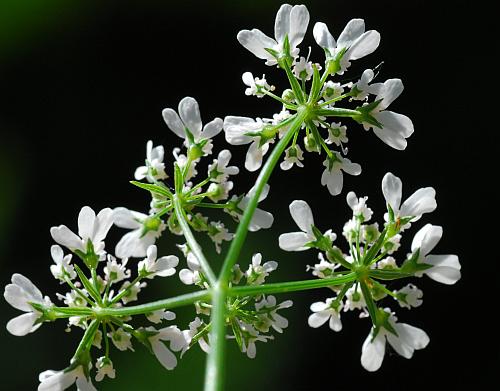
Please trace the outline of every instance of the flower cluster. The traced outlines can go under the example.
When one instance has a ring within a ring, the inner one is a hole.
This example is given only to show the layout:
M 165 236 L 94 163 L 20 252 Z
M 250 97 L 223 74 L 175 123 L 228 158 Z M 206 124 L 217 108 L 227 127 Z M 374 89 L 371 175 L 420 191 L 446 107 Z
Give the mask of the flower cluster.
M 257 57 L 266 60 L 266 65 L 272 66 L 277 65 L 287 73 L 291 88 L 284 89 L 281 95 L 273 93 L 275 87 L 268 84 L 265 78 L 256 78 L 249 72 L 243 73 L 243 81 L 248 87 L 244 93 L 261 97 L 267 95 L 281 103 L 281 111 L 270 118 L 253 118 L 229 116 L 224 119 L 224 128 L 227 142 L 234 145 L 250 144 L 246 157 L 245 167 L 252 172 L 261 167 L 263 156 L 268 152 L 270 144 L 275 142 L 276 137 L 282 137 L 287 131 L 293 118 L 306 109 L 309 113 L 302 124 L 305 131 L 301 147 L 297 130 L 280 166 L 285 171 L 296 165 L 303 168 L 304 152 L 325 153 L 324 168 L 321 178 L 321 184 L 327 187 L 332 196 L 340 194 L 343 186 L 343 174 L 360 175 L 362 166 L 347 159 L 347 127 L 343 122 L 331 121 L 333 117 L 350 118 L 362 125 L 367 130 L 371 129 L 384 143 L 398 150 L 406 149 L 406 140 L 413 132 L 413 125 L 410 119 L 404 115 L 386 109 L 404 91 L 401 79 L 389 79 L 384 82 L 373 82 L 377 75 L 372 69 L 365 70 L 358 81 L 343 83 L 334 80 L 337 75 L 343 75 L 350 66 L 352 61 L 365 57 L 376 50 L 380 41 L 380 34 L 374 30 L 365 31 L 365 22 L 361 19 L 353 19 L 345 27 L 336 40 L 330 32 L 326 24 L 319 22 L 314 25 L 313 32 L 315 41 L 324 52 L 325 58 L 323 66 L 299 55 L 299 46 L 305 35 L 309 22 L 309 12 L 304 5 L 292 6 L 284 3 L 277 13 L 275 25 L 275 38 L 270 38 L 258 29 L 240 31 L 237 37 L 240 43 Z M 351 109 L 338 107 L 347 98 L 355 104 Z
M 430 340 L 424 331 L 404 323 L 398 323 L 394 312 L 380 303 L 384 298 L 391 298 L 402 308 L 410 309 L 422 305 L 423 292 L 411 283 L 398 289 L 389 288 L 390 281 L 414 276 L 419 278 L 424 274 L 436 281 L 446 284 L 453 284 L 460 279 L 460 264 L 456 255 L 429 255 L 442 236 L 442 227 L 427 224 L 417 232 L 413 240 L 410 253 L 401 264 L 393 256 L 400 247 L 401 234 L 426 213 L 432 212 L 436 208 L 435 191 L 430 187 L 419 189 L 401 204 L 402 194 L 402 181 L 391 173 L 387 173 L 382 180 L 382 188 L 387 207 L 383 229 L 376 223 L 371 223 L 373 212 L 367 205 L 367 197 L 359 197 L 353 192 L 347 193 L 347 203 L 352 210 L 352 218 L 344 225 L 342 233 L 349 247 L 346 254 L 335 245 L 336 235 L 330 230 L 323 233 L 315 226 L 311 209 L 305 201 L 295 201 L 290 204 L 290 213 L 301 231 L 282 234 L 279 239 L 280 248 L 289 251 L 302 251 L 314 248 L 320 250 L 319 257 L 320 262 L 308 268 L 314 276 L 323 279 L 331 279 L 334 295 L 323 302 L 316 302 L 311 305 L 312 313 L 308 320 L 310 327 L 317 328 L 328 322 L 333 332 L 342 330 L 341 312 L 360 310 L 360 318 L 370 317 L 373 325 L 362 349 L 361 363 L 366 370 L 375 371 L 380 368 L 384 357 L 386 340 L 396 352 L 406 358 L 410 358 L 415 350 L 424 348 Z

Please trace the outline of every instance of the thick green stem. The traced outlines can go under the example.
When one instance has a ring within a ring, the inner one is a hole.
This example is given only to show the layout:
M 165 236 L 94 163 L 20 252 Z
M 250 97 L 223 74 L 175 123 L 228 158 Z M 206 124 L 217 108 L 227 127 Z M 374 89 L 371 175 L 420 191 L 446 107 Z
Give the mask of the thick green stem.
M 213 287 L 217 281 L 214 273 L 211 268 L 193 234 L 188 224 L 184 210 L 182 206 L 182 202 L 176 194 L 174 197 L 174 207 L 177 219 L 179 223 L 190 249 L 199 261 L 201 267 L 204 274 L 208 280 Z
M 162 309 L 168 309 L 188 305 L 198 301 L 210 300 L 211 295 L 210 291 L 204 290 L 200 291 L 182 295 L 175 297 L 144 304 L 120 308 L 98 308 L 94 309 L 94 313 L 99 316 L 126 316 L 151 313 L 151 312 Z
M 356 273 L 352 272 L 342 276 L 332 278 L 308 280 L 266 284 L 253 286 L 249 286 L 233 287 L 229 289 L 228 296 L 248 296 L 264 294 L 279 293 L 283 293 L 321 288 L 340 285 L 356 280 Z

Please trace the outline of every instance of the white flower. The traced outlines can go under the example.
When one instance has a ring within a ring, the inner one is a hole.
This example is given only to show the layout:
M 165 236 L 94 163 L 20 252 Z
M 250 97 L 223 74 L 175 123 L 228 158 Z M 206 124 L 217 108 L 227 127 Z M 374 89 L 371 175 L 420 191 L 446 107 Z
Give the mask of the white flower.
M 104 268 L 104 273 L 106 277 L 106 281 L 113 283 L 115 283 L 129 278 L 131 274 L 130 270 L 126 268 L 126 266 L 128 259 L 124 258 L 120 264 L 116 261 L 116 258 L 108 254 L 108 260 L 106 265 Z
M 352 19 L 344 28 L 337 41 L 333 37 L 325 24 L 320 22 L 316 23 L 313 29 L 313 34 L 318 45 L 324 49 L 326 54 L 327 60 L 336 60 L 338 55 L 342 52 L 344 52 L 339 62 L 340 68 L 336 73 L 343 74 L 350 65 L 350 61 L 359 59 L 370 54 L 375 51 L 379 44 L 380 40 L 380 35 L 377 31 L 373 30 L 365 32 L 365 24 L 363 19 Z
M 227 166 L 231 158 L 231 152 L 225 149 L 220 152 L 217 159 L 214 159 L 212 164 L 209 165 L 208 170 L 208 175 L 212 181 L 220 184 L 226 182 L 228 179 L 229 175 L 235 175 L 239 173 L 238 167 L 234 166 Z
M 422 298 L 424 293 L 413 284 L 409 284 L 404 287 L 398 291 L 393 291 L 398 297 L 398 302 L 401 307 L 411 309 L 412 307 L 416 307 L 420 306 L 423 302 Z
M 181 358 L 188 349 L 194 336 L 198 334 L 201 330 L 199 329 L 201 328 L 207 327 L 199 317 L 196 317 L 193 321 L 189 323 L 189 330 L 183 330 L 182 332 L 186 341 L 186 344 L 181 353 Z M 204 336 L 201 336 L 197 341 L 200 347 L 205 353 L 209 353 L 210 347 Z
M 321 178 L 321 184 L 325 186 L 326 185 L 331 195 L 338 195 L 342 191 L 343 183 L 343 171 L 351 175 L 359 175 L 361 172 L 361 166 L 357 163 L 352 163 L 349 159 L 341 157 L 341 155 L 337 152 L 333 151 L 332 157 L 327 157 L 323 164 L 325 168 Z
M 199 146 L 205 155 L 210 154 L 212 147 L 211 139 L 219 133 L 222 129 L 222 119 L 216 118 L 207 124 L 202 128 L 202 123 L 198 103 L 193 97 L 185 97 L 180 102 L 178 108 L 179 116 L 172 108 L 167 108 L 162 111 L 163 117 L 168 127 L 179 137 L 184 139 L 186 147 L 190 147 L 193 145 Z
M 394 350 L 400 355 L 408 359 L 412 357 L 415 350 L 422 349 L 426 347 L 430 340 L 427 334 L 419 328 L 403 323 L 396 323 L 396 318 L 391 314 L 388 321 L 397 333 L 397 336 L 384 328 L 380 328 L 376 336 L 374 336 L 374 329 L 372 328 L 362 347 L 361 363 L 364 368 L 371 372 L 376 371 L 380 368 L 384 358 L 386 341 L 387 340 Z
M 367 99 L 369 95 L 373 90 L 371 89 L 369 84 L 373 79 L 375 75 L 372 69 L 366 69 L 362 74 L 360 80 L 354 84 L 351 91 L 351 95 L 352 99 L 357 100 L 363 100 Z
M 284 55 L 284 47 L 285 37 L 287 37 L 290 45 L 290 55 L 294 58 L 298 57 L 299 50 L 297 47 L 302 41 L 308 26 L 309 20 L 309 13 L 306 7 L 303 5 L 292 6 L 288 4 L 283 4 L 278 11 L 275 22 L 275 40 L 269 37 L 257 29 L 247 30 L 240 31 L 237 36 L 238 41 L 248 50 L 261 59 L 266 60 L 266 64 L 271 66 L 277 64 L 276 58 L 265 49 L 270 49 L 276 51 L 278 56 Z
M 133 286 L 129 287 L 131 283 L 129 281 L 125 281 L 122 286 L 121 285 L 120 291 L 127 290 L 127 292 L 123 297 L 122 295 L 121 301 L 125 304 L 134 301 L 138 299 L 138 295 L 142 288 L 143 288 L 147 286 L 146 282 L 136 282 Z M 110 299 L 112 298 L 111 296 Z
M 274 142 L 274 137 L 269 138 L 262 140 L 261 132 L 267 125 L 262 119 L 258 118 L 256 120 L 247 117 L 231 116 L 226 116 L 224 119 L 224 128 L 226 140 L 229 144 L 236 145 L 240 145 L 252 143 L 247 152 L 245 162 L 245 168 L 250 171 L 255 171 L 261 168 L 263 156 L 267 153 L 270 143 Z
M 116 330 L 116 331 L 108 333 L 108 337 L 110 337 L 115 347 L 121 351 L 125 351 L 125 350 L 129 349 L 133 351 L 134 350 L 132 346 L 131 339 L 131 334 L 127 332 L 120 328 Z
M 302 79 L 306 81 L 310 80 L 313 74 L 313 69 L 312 62 L 308 61 L 305 57 L 300 57 L 299 61 L 295 62 L 293 71 L 295 76 L 299 79 L 302 80 Z
M 397 266 L 395 258 L 391 257 L 386 257 L 377 263 L 377 268 L 380 269 L 395 269 L 398 267 Z
M 245 90 L 245 94 L 248 96 L 252 95 L 256 96 L 260 98 L 266 94 L 262 90 L 272 91 L 276 88 L 268 84 L 265 78 L 265 75 L 262 76 L 262 80 L 256 77 L 254 78 L 252 72 L 246 72 L 242 74 L 242 79 L 245 85 L 249 87 Z
M 189 162 L 189 160 L 186 155 L 182 154 L 180 154 L 181 149 L 177 147 L 173 149 L 172 153 L 181 171 L 184 171 L 185 167 Z M 198 161 L 199 160 L 193 160 L 195 161 L 191 161 L 189 168 L 186 173 L 185 178 L 186 182 L 187 181 L 196 176 L 198 173 L 196 169 L 196 165 Z
M 332 143 L 338 146 L 342 146 L 342 143 L 347 143 L 348 141 L 346 134 L 347 127 L 342 125 L 341 123 L 333 123 L 328 126 L 328 138 L 325 140 L 327 144 L 332 144 Z
M 64 253 L 61 247 L 57 245 L 53 245 L 51 248 L 51 255 L 56 265 L 51 265 L 50 268 L 51 272 L 55 278 L 65 282 L 65 277 L 69 277 L 69 280 L 73 280 L 77 275 L 74 268 L 70 263 L 72 258 L 71 254 L 64 256 Z
M 114 379 L 116 375 L 115 369 L 114 369 L 112 361 L 104 356 L 98 358 L 96 364 L 97 373 L 95 377 L 96 381 L 100 382 L 101 381 L 103 380 L 105 376 L 107 376 L 112 379 Z
M 328 278 L 334 270 L 340 266 L 340 264 L 336 264 L 329 261 L 325 259 L 322 253 L 318 253 L 318 259 L 321 261 L 313 266 L 307 265 L 306 271 L 312 270 L 312 275 L 313 275 L 319 278 Z
M 38 391 L 61 391 L 67 389 L 76 382 L 77 391 L 97 391 L 90 380 L 86 376 L 82 365 L 79 365 L 69 371 L 67 370 L 58 371 L 48 370 L 40 373 L 39 378 L 40 383 L 38 387 Z
M 167 310 L 159 309 L 161 310 L 153 311 L 152 313 L 146 314 L 146 318 L 151 322 L 157 324 L 161 322 L 163 320 L 174 320 L 176 317 L 175 313 Z
M 100 255 L 104 253 L 104 240 L 114 221 L 113 211 L 109 208 L 102 209 L 96 216 L 95 212 L 88 206 L 84 206 L 81 210 L 78 217 L 78 232 L 79 236 L 72 232 L 69 228 L 64 225 L 56 227 L 51 227 L 50 232 L 52 237 L 57 243 L 66 247 L 72 251 L 78 250 L 85 254 L 87 254 L 89 240 L 92 243 L 95 254 Z
M 247 354 L 247 358 L 255 358 L 256 354 L 256 347 L 255 342 L 259 341 L 263 342 L 267 342 L 267 340 L 273 339 L 273 337 L 260 334 L 252 325 L 239 321 L 241 330 L 244 332 L 244 337 L 242 349 L 242 352 Z
M 288 327 L 288 320 L 275 312 L 280 309 L 289 308 L 294 304 L 291 300 L 287 300 L 277 305 L 275 296 L 270 295 L 266 297 L 263 297 L 261 301 L 255 303 L 255 307 L 259 315 L 258 314 L 259 320 L 254 325 L 259 331 L 268 332 L 270 327 L 280 333 L 282 333 L 284 329 Z
M 402 237 L 400 234 L 396 234 L 388 239 L 384 244 L 384 250 L 390 255 L 397 251 L 400 247 L 401 246 L 400 241 Z
M 218 183 L 211 183 L 208 188 L 207 191 L 207 195 L 213 202 L 217 203 L 218 201 L 227 199 L 229 196 L 229 192 L 232 190 L 233 186 L 233 182 L 231 181 L 226 181 L 228 182 Z
M 329 320 L 329 327 L 334 331 L 339 331 L 342 329 L 342 325 L 340 317 L 340 312 L 343 306 L 342 302 L 337 303 L 334 298 L 329 298 L 324 302 L 319 301 L 314 303 L 309 307 L 313 313 L 309 316 L 308 321 L 309 326 L 314 328 L 318 328 L 324 324 Z
M 141 180 L 146 178 L 148 182 L 155 182 L 156 180 L 163 179 L 167 178 L 168 176 L 165 172 L 165 164 L 163 163 L 164 155 L 164 149 L 161 145 L 153 148 L 153 143 L 150 139 L 147 143 L 146 154 L 146 165 L 138 167 L 135 172 L 134 176 L 136 180 Z
M 305 167 L 301 161 L 305 158 L 303 158 L 303 152 L 299 145 L 297 144 L 293 145 L 286 149 L 284 161 L 280 163 L 280 168 L 284 170 L 288 170 L 292 168 L 295 163 L 299 167 Z
M 252 262 L 249 267 L 245 274 L 247 279 L 247 285 L 258 285 L 262 284 L 265 280 L 269 273 L 277 269 L 278 263 L 274 261 L 268 261 L 261 265 L 262 257 L 261 253 L 255 253 L 252 258 Z
M 403 82 L 399 79 L 390 79 L 382 83 L 378 83 L 372 84 L 369 88 L 371 93 L 376 94 L 375 102 L 380 101 L 377 106 L 370 111 L 370 115 L 376 119 L 383 127 L 379 127 L 367 122 L 362 123 L 366 130 L 372 128 L 376 136 L 380 138 L 386 144 L 398 150 L 404 150 L 407 145 L 407 138 L 411 136 L 414 131 L 414 127 L 412 121 L 405 115 L 386 110 L 389 105 L 403 92 Z
M 317 239 L 316 238 L 313 232 L 314 220 L 310 206 L 304 200 L 294 200 L 289 206 L 290 213 L 293 219 L 302 232 L 295 232 L 282 234 L 279 238 L 279 247 L 286 251 L 302 251 L 310 249 L 304 245 L 308 243 Z
M 26 313 L 13 318 L 6 325 L 7 330 L 12 334 L 16 336 L 23 336 L 35 331 L 41 326 L 42 322 L 38 322 L 43 315 L 33 308 L 30 303 L 39 304 L 45 306 L 52 306 L 52 303 L 47 296 L 43 297 L 39 289 L 27 278 L 20 274 L 15 273 L 10 280 L 13 282 L 5 287 L 4 296 L 5 300 L 13 307 Z
M 384 175 L 382 182 L 382 189 L 386 202 L 392 209 L 394 213 L 394 217 L 396 222 L 401 218 L 406 217 L 413 217 L 412 222 L 418 221 L 423 214 L 431 212 L 435 210 L 437 206 L 435 195 L 436 193 L 433 187 L 420 188 L 401 204 L 402 192 L 402 180 L 389 172 Z M 401 227 L 401 230 L 408 228 L 410 224 Z M 385 216 L 386 222 L 388 219 L 388 215 Z
M 249 231 L 254 232 L 259 230 L 263 228 L 264 229 L 270 228 L 273 224 L 274 218 L 272 214 L 257 207 L 255 210 L 248 229 Z M 255 193 L 255 187 L 252 187 L 246 195 L 238 202 L 237 206 L 243 213 L 251 200 Z M 258 202 L 260 202 L 267 198 L 270 188 L 270 186 L 266 184 L 263 189 L 259 197 Z M 244 214 L 237 211 L 229 211 L 233 216 L 239 219 Z M 235 202 L 238 200 L 234 195 L 231 201 Z
M 186 345 L 186 341 L 182 333 L 177 326 L 171 326 L 157 330 L 151 327 L 146 328 L 147 331 L 158 331 L 155 335 L 150 336 L 148 340 L 151 346 L 153 352 L 159 361 L 166 369 L 170 370 L 174 369 L 177 364 L 177 359 L 171 350 L 177 352 L 183 349 Z M 166 345 L 163 341 L 167 341 L 170 342 L 170 350 Z
M 369 221 L 373 215 L 373 211 L 368 207 L 367 208 L 366 202 L 368 198 L 367 196 L 358 198 L 355 193 L 351 191 L 347 195 L 346 199 L 348 204 L 353 211 L 353 216 L 359 219 L 363 222 Z
M 419 277 L 425 274 L 432 279 L 438 282 L 449 285 L 454 284 L 461 278 L 461 266 L 457 255 L 433 255 L 429 254 L 434 248 L 442 237 L 443 230 L 441 226 L 436 226 L 428 224 L 417 232 L 413 240 L 411 248 L 413 253 L 419 249 L 419 257 L 417 262 L 432 265 L 432 267 L 420 272 L 414 274 Z
M 146 256 L 148 247 L 154 244 L 156 240 L 166 228 L 166 225 L 158 218 L 134 211 L 129 210 L 123 207 L 114 208 L 114 220 L 115 225 L 121 228 L 133 230 L 123 236 L 116 246 L 115 253 L 119 258 L 138 257 L 142 257 Z
M 189 269 L 183 269 L 179 271 L 179 277 L 182 282 L 187 285 L 199 284 L 202 278 L 200 273 L 201 267 L 195 255 L 185 246 L 185 250 L 180 246 L 183 251 L 185 256 L 186 256 L 187 262 Z
M 340 83 L 336 83 L 332 81 L 327 81 L 324 85 L 323 87 L 322 94 L 326 99 L 332 99 L 337 97 L 343 94 L 344 90 L 343 86 Z
M 146 258 L 138 263 L 138 274 L 142 275 L 147 278 L 151 279 L 156 276 L 165 277 L 173 275 L 176 271 L 175 268 L 178 264 L 179 260 L 175 255 L 164 256 L 158 259 L 157 258 L 157 249 L 156 245 L 150 245 L 147 250 L 147 254 Z
M 346 293 L 346 299 L 344 309 L 344 311 L 358 309 L 362 310 L 366 307 L 366 303 L 359 284 L 355 284 L 355 285 L 348 289 Z
M 212 220 L 208 226 L 208 234 L 211 239 L 214 243 L 216 248 L 216 252 L 219 253 L 221 252 L 221 245 L 223 241 L 231 241 L 234 235 L 228 231 L 228 230 L 221 221 L 216 222 Z

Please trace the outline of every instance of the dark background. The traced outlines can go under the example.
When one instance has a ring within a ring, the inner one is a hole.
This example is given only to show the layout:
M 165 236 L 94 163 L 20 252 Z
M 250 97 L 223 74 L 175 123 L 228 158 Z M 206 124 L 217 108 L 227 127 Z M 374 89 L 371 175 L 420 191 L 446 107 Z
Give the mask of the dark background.
M 370 375 L 359 364 L 362 343 L 370 327 L 351 313 L 343 315 L 344 330 L 336 335 L 325 326 L 315 331 L 306 326 L 309 303 L 329 297 L 328 290 L 290 294 L 297 305 L 283 313 L 291 322 L 285 334 L 266 344 L 258 344 L 257 360 L 249 360 L 230 343 L 227 382 L 229 390 L 280 389 L 300 390 L 381 387 L 392 390 L 440 386 L 489 386 L 499 362 L 498 324 L 492 318 L 497 311 L 496 207 L 499 199 L 491 188 L 496 181 L 496 140 L 493 126 L 486 126 L 487 120 L 495 124 L 496 108 L 482 97 L 494 95 L 491 50 L 481 49 L 490 34 L 489 12 L 478 2 L 456 1 L 437 5 L 422 1 L 306 1 L 312 19 L 302 54 L 312 45 L 314 61 L 322 62 L 323 56 L 311 37 L 314 21 L 326 22 L 336 37 L 350 18 L 364 17 L 368 29 L 377 29 L 383 37 L 377 53 L 354 63 L 346 77 L 353 77 L 384 60 L 380 78 L 401 77 L 406 90 L 390 109 L 411 116 L 416 130 L 405 153 L 393 150 L 358 125 L 349 122 L 350 158 L 364 167 L 361 177 L 346 177 L 343 195 L 333 199 L 320 183 L 322 160 L 307 154 L 306 169 L 278 170 L 271 180 L 271 195 L 263 206 L 274 213 L 277 221 L 271 230 L 251 235 L 240 264 L 247 265 L 253 252 L 262 251 L 265 259 L 275 259 L 281 262 L 271 281 L 309 278 L 304 266 L 315 262 L 315 253 L 288 254 L 276 247 L 279 233 L 296 230 L 286 207 L 294 199 L 305 199 L 314 207 L 317 225 L 324 230 L 331 227 L 339 234 L 349 213 L 344 196 L 350 190 L 367 195 L 380 223 L 384 206 L 379 180 L 388 170 L 403 178 L 405 198 L 421 186 L 435 186 L 439 208 L 409 232 L 398 257 L 405 255 L 416 229 L 428 222 L 444 226 L 444 236 L 434 253 L 458 253 L 463 267 L 463 278 L 451 288 L 425 278 L 416 282 L 424 291 L 424 305 L 412 311 L 398 310 L 400 320 L 425 329 L 432 342 L 409 361 L 388 352 L 381 370 Z M 235 37 L 240 29 L 257 27 L 272 36 L 278 1 L 107 1 L 0 1 L 0 285 L 6 285 L 14 272 L 24 273 L 54 299 L 58 286 L 49 273 L 50 226 L 64 224 L 75 229 L 79 207 L 90 204 L 95 210 L 122 205 L 145 212 L 149 196 L 127 184 L 143 158 L 147 139 L 166 145 L 167 162 L 171 162 L 170 149 L 180 143 L 161 120 L 161 108 L 176 107 L 181 98 L 188 95 L 198 99 L 204 123 L 216 116 L 235 115 L 269 117 L 280 108 L 272 102 L 245 96 L 240 74 L 248 69 L 258 76 L 265 72 L 269 82 L 282 89 L 283 76 L 240 46 Z M 4 390 L 34 390 L 39 371 L 64 368 L 77 344 L 79 331 L 65 334 L 63 321 L 43 326 L 40 330 L 23 338 L 13 337 L 0 328 Z M 197 347 L 183 358 L 175 371 L 167 372 L 138 344 L 135 353 L 112 353 L 118 379 L 101 383 L 102 389 L 197 390 L 202 387 L 204 357 Z M 152 283 L 142 300 L 165 297 L 189 290 L 172 279 Z M 241 167 L 247 147 L 229 147 L 220 135 L 214 149 L 230 148 Z M 256 176 L 243 170 L 237 181 L 238 193 L 248 190 Z M 178 237 L 166 236 L 160 244 L 162 253 L 173 253 Z M 178 309 L 179 325 L 185 328 L 193 315 L 192 309 Z M 2 324 L 19 313 L 1 301 Z M 115 229 L 108 240 L 111 245 L 123 232 Z M 207 251 L 218 268 L 220 258 Z

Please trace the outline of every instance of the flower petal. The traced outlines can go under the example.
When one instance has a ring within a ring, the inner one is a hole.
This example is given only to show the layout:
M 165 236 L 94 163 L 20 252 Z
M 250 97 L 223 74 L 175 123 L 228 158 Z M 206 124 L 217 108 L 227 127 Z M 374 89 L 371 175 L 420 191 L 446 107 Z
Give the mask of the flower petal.
M 377 97 L 377 100 L 382 98 L 382 102 L 378 105 L 377 109 L 384 110 L 396 99 L 398 98 L 404 89 L 403 83 L 402 83 L 401 79 L 388 79 L 383 83 L 383 87 Z
M 343 186 L 343 173 L 339 170 L 330 172 L 327 168 L 322 172 L 321 183 L 322 185 L 326 185 L 331 195 L 335 196 L 336 195 L 340 194 Z
M 290 213 L 293 219 L 299 228 L 304 232 L 308 233 L 312 235 L 312 227 L 314 223 L 313 215 L 310 206 L 305 201 L 301 200 L 294 200 L 289 207 Z
M 126 208 L 122 207 L 118 207 L 113 210 L 114 217 L 113 219 L 115 225 L 121 228 L 128 229 L 136 229 L 142 227 L 142 223 L 138 220 L 145 220 L 148 216 L 144 214 L 138 212 L 132 211 Z
M 384 358 L 385 352 L 385 335 L 381 332 L 372 340 L 372 331 L 370 333 L 364 342 L 362 348 L 361 363 L 363 367 L 367 370 L 371 372 L 377 371 L 381 366 Z
M 153 352 L 158 360 L 166 369 L 171 370 L 175 368 L 177 364 L 177 360 L 174 354 L 167 348 L 163 342 L 158 340 L 153 342 L 152 340 L 151 345 Z
M 247 152 L 245 162 L 245 167 L 247 170 L 252 172 L 258 170 L 261 166 L 264 153 L 264 149 L 267 144 L 259 148 L 259 143 L 256 139 L 250 146 Z
M 290 15 L 292 8 L 292 6 L 288 4 L 283 4 L 278 11 L 276 16 L 274 30 L 276 40 L 281 43 L 284 41 L 286 35 L 288 35 L 290 30 Z
M 279 240 L 279 247 L 286 251 L 301 251 L 308 250 L 310 247 L 304 247 L 305 244 L 311 241 L 311 239 L 309 235 L 303 232 L 293 232 L 291 233 L 287 233 L 280 235 Z
M 223 120 L 220 118 L 215 118 L 215 119 L 206 124 L 203 128 L 203 130 L 200 136 L 205 139 L 209 139 L 214 137 L 215 136 L 220 133 L 223 127 Z
M 334 38 L 330 32 L 326 24 L 321 22 L 317 22 L 314 26 L 313 31 L 314 38 L 318 45 L 324 49 L 328 49 L 331 55 L 336 47 L 336 42 Z
M 262 228 L 266 229 L 271 227 L 274 220 L 274 218 L 271 213 L 258 208 L 256 208 L 248 229 L 252 232 L 254 232 Z
M 184 125 L 180 119 L 178 114 L 171 108 L 167 108 L 162 111 L 162 116 L 168 127 L 171 130 L 179 137 L 184 139 L 186 138 L 185 129 Z
M 261 125 L 255 126 L 258 124 L 252 118 L 235 116 L 225 116 L 223 126 L 224 128 L 226 141 L 230 144 L 235 145 L 240 145 L 247 144 L 253 141 L 253 138 L 244 134 L 255 131 L 261 128 Z
M 27 312 L 12 319 L 7 323 L 6 327 L 9 332 L 13 335 L 18 336 L 24 336 L 34 331 L 40 327 L 42 323 L 35 325 L 36 320 L 40 317 L 40 314 L 36 312 Z
M 416 234 L 412 242 L 412 251 L 416 251 L 420 247 L 420 256 L 426 256 L 438 243 L 442 236 L 443 230 L 441 226 L 436 226 L 429 224 L 427 224 L 419 230 Z
M 198 138 L 202 129 L 202 123 L 199 109 L 199 105 L 195 99 L 191 97 L 185 97 L 180 101 L 178 109 L 180 118 L 189 131 L 192 133 L 195 139 L 199 139 Z
M 264 49 L 269 48 L 274 48 L 277 46 L 277 42 L 263 33 L 257 29 L 252 29 L 251 31 L 247 30 L 243 30 L 238 33 L 237 38 L 241 45 L 254 54 L 257 58 L 268 60 L 275 63 L 276 61 L 274 57 Z
M 389 204 L 396 214 L 399 210 L 402 196 L 402 182 L 400 178 L 389 172 L 384 175 L 382 182 L 382 191 L 385 198 L 387 204 Z
M 79 235 L 86 243 L 87 239 L 88 239 L 93 237 L 94 225 L 96 217 L 95 212 L 89 206 L 84 206 L 81 210 L 78 217 L 78 229 Z
M 400 150 L 404 150 L 407 145 L 407 139 L 414 131 L 413 123 L 407 116 L 390 111 L 383 111 L 372 115 L 382 124 L 383 128 L 373 127 L 374 133 L 385 143 L 395 149 Z
M 437 205 L 435 198 L 436 193 L 433 187 L 429 187 L 419 189 L 415 192 L 405 201 L 401 207 L 400 214 L 402 216 L 413 216 L 417 217 L 412 221 L 415 221 L 419 219 L 421 215 L 434 211 L 436 209 Z
M 376 50 L 379 45 L 380 41 L 380 33 L 374 30 L 370 30 L 370 31 L 363 33 L 350 47 L 348 51 L 345 55 L 350 60 L 356 60 L 366 56 L 370 54 Z
M 114 214 L 113 210 L 109 208 L 105 208 L 99 212 L 95 221 L 94 227 L 94 231 L 92 239 L 94 243 L 97 243 L 104 240 L 109 230 L 114 222 Z
M 315 312 L 308 317 L 308 325 L 313 328 L 318 328 L 327 322 L 331 315 L 327 312 Z
M 309 22 L 310 17 L 306 5 L 298 5 L 293 7 L 290 13 L 290 22 L 289 39 L 290 47 L 292 50 L 298 46 L 302 41 L 305 35 Z
M 344 28 L 338 39 L 337 44 L 338 49 L 348 48 L 364 33 L 365 29 L 365 24 L 363 19 L 351 19 Z

